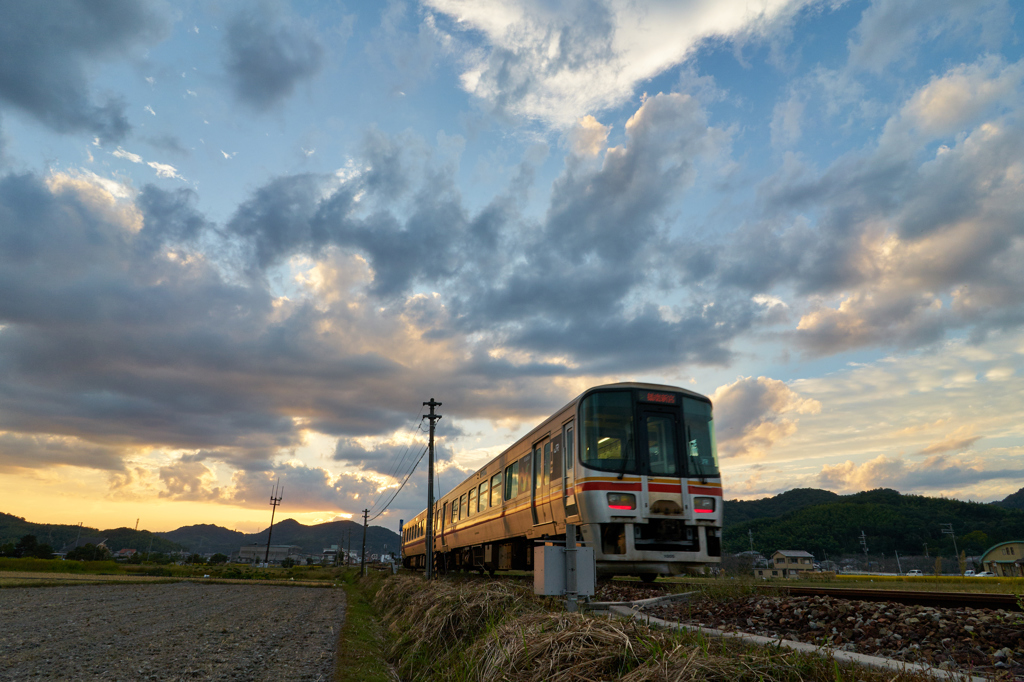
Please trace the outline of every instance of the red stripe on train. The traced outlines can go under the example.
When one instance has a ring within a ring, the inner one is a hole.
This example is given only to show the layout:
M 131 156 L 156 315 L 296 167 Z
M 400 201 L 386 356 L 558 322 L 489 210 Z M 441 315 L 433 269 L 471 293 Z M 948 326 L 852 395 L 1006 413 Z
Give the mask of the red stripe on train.
M 706 487 L 689 485 L 689 494 L 706 495 L 723 497 L 723 492 L 721 488 L 715 487 Z
M 641 484 L 638 482 L 629 483 L 605 482 L 583 482 L 576 485 L 580 491 L 595 490 L 618 491 L 641 491 Z

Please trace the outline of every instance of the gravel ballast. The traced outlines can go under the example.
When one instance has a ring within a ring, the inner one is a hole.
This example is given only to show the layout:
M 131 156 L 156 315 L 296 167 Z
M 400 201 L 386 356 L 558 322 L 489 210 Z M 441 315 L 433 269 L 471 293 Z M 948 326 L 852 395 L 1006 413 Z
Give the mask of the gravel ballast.
M 151 585 L 110 585 L 5 589 L 0 592 L 0 680 L 49 679 L 58 680 L 332 680 L 336 647 L 345 609 L 345 593 L 339 588 L 307 588 L 274 586 L 180 583 Z
M 735 631 L 819 645 L 828 645 L 842 650 L 929 665 L 951 670 L 970 671 L 1009 680 L 1024 679 L 1024 614 L 999 610 L 910 606 L 892 603 L 843 600 L 829 597 L 783 597 L 754 596 L 725 600 L 705 598 L 689 602 L 661 603 L 645 607 L 644 612 L 665 620 L 731 631 Z

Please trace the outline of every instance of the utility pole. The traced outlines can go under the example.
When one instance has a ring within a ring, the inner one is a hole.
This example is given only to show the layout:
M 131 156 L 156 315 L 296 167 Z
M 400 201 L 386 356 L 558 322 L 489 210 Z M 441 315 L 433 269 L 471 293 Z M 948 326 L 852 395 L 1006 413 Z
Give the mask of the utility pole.
M 361 557 L 361 576 L 365 576 L 366 541 L 366 536 L 368 520 L 368 508 L 364 512 L 364 520 L 363 533 Z
M 929 553 L 927 541 L 926 540 L 923 544 L 926 558 L 930 558 Z
M 278 484 L 276 482 L 270 498 L 270 504 L 272 507 L 272 517 L 270 526 L 268 528 L 268 538 L 264 564 L 269 564 L 269 551 L 271 543 L 273 520 L 276 512 L 276 508 L 281 502 L 283 495 L 283 487 L 278 491 Z
M 901 565 L 898 554 L 898 550 L 894 550 L 894 552 L 897 562 L 898 570 L 898 574 L 902 576 L 902 570 Z
M 753 541 L 752 529 L 748 529 L 748 534 L 750 545 L 750 550 L 752 553 L 754 552 Z
M 434 578 L 433 563 L 434 537 L 433 531 L 434 525 L 434 447 L 435 423 L 443 416 L 435 413 L 435 408 L 443 405 L 432 398 L 422 404 L 429 407 L 429 414 L 422 417 L 429 419 L 428 464 L 428 496 L 425 543 L 426 551 L 426 559 L 425 576 L 428 580 Z
M 350 565 L 351 561 L 350 562 L 351 542 L 352 528 L 351 525 L 348 529 L 348 540 L 345 561 L 345 565 L 346 567 Z
M 135 531 L 139 530 L 138 529 L 138 525 L 140 520 L 138 517 L 135 526 Z
M 866 540 L 866 533 L 862 530 L 860 537 L 860 545 L 862 546 L 865 556 L 865 560 L 867 564 L 868 570 L 870 573 L 870 563 L 868 560 L 868 548 Z
M 399 529 L 398 533 L 400 538 L 397 564 L 401 566 L 403 559 L 403 540 L 404 520 L 400 518 L 399 523 Z
M 944 524 L 940 524 L 942 534 L 951 536 L 953 540 L 955 553 L 954 553 L 957 558 L 959 558 L 959 552 L 955 540 L 955 534 L 952 523 L 946 523 Z

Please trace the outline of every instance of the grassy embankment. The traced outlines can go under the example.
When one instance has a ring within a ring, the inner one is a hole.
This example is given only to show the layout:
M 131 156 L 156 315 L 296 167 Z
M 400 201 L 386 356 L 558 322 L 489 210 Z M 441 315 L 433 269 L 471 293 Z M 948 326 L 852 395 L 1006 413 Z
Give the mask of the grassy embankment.
M 428 584 L 418 577 L 398 576 L 385 578 L 372 601 L 387 632 L 383 654 L 403 680 L 503 680 L 509 682 L 616 680 L 623 682 L 718 680 L 732 682 L 779 680 L 837 682 L 848 680 L 912 682 L 927 679 L 922 675 L 873 670 L 839 664 L 828 657 L 710 638 L 700 634 L 660 631 L 638 623 L 564 612 L 558 602 L 535 597 L 527 586 L 508 581 L 486 582 L 445 579 Z M 722 594 L 746 590 L 749 586 L 720 584 L 706 587 Z

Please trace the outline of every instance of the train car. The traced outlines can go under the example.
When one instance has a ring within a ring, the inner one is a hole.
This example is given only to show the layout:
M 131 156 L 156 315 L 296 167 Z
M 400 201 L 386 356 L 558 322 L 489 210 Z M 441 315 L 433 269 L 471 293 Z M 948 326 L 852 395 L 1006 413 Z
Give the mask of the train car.
M 534 544 L 565 538 L 566 523 L 576 524 L 579 540 L 594 548 L 599 575 L 636 575 L 647 582 L 658 576 L 702 572 L 708 564 L 720 563 L 723 501 L 710 399 L 679 387 L 639 383 L 620 383 L 594 387 L 581 394 L 436 502 L 434 517 L 434 558 L 437 571 L 458 570 L 531 570 Z M 426 509 L 403 527 L 403 564 L 408 568 L 425 568 Z

